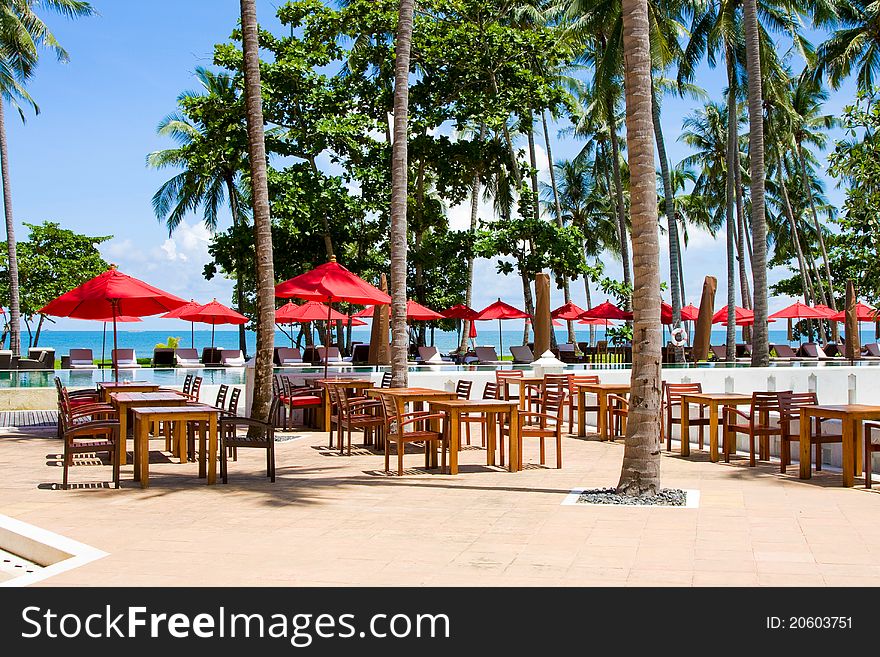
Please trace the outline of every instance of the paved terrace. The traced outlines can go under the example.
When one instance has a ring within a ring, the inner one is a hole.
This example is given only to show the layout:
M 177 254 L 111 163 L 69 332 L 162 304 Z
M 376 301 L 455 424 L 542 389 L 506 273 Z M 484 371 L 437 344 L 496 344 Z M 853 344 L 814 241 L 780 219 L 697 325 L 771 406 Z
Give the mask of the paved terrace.
M 615 485 L 624 445 L 570 437 L 564 440 L 564 470 L 538 467 L 536 443 L 526 443 L 526 470 L 514 474 L 484 465 L 484 452 L 474 447 L 462 452 L 462 473 L 454 477 L 416 469 L 424 460 L 416 451 L 406 457 L 411 468 L 403 478 L 383 475 L 381 456 L 361 447 L 350 458 L 329 452 L 325 433 L 305 433 L 277 445 L 278 480 L 273 485 L 264 478 L 264 451 L 240 449 L 238 463 L 230 462 L 230 484 L 209 487 L 196 478 L 196 464 L 175 464 L 154 453 L 149 490 L 140 490 L 132 481 L 132 465 L 122 467 L 123 489 L 53 490 L 62 475 L 54 457 L 60 445 L 45 426 L 0 432 L 0 512 L 104 550 L 109 556 L 38 583 L 43 586 L 214 585 L 470 585 L 697 585 L 880 585 L 880 489 L 841 488 L 839 472 L 819 473 L 806 483 L 796 479 L 796 466 L 781 476 L 775 463 L 749 469 L 743 456 L 728 464 L 711 464 L 704 452 L 685 459 L 663 452 L 663 485 L 701 491 L 700 509 L 560 506 L 571 488 Z M 72 482 L 110 481 L 109 467 L 84 465 L 72 469 Z

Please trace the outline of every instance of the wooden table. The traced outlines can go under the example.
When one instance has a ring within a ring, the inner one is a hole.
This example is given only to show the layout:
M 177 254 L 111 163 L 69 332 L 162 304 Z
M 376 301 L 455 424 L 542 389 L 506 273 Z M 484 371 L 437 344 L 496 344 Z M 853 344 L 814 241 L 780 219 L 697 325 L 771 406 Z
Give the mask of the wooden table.
M 318 429 L 321 431 L 329 431 L 331 412 L 331 404 L 329 392 L 327 388 L 329 384 L 345 384 L 345 389 L 360 390 L 367 390 L 375 387 L 370 379 L 348 377 L 350 378 L 338 378 L 316 379 L 314 382 L 324 389 L 322 411 L 319 415 L 319 425 Z
M 487 465 L 495 465 L 495 439 L 499 422 L 498 415 L 510 414 L 509 453 L 509 471 L 514 472 L 519 471 L 519 409 L 518 402 L 514 400 L 488 400 L 452 399 L 450 400 L 433 400 L 428 403 L 432 410 L 444 411 L 447 415 L 447 429 L 449 438 L 450 466 L 450 474 L 458 474 L 458 454 L 460 442 L 461 413 L 482 413 L 486 414 L 487 452 Z
M 709 407 L 709 436 L 710 448 L 709 453 L 711 462 L 717 462 L 719 457 L 718 450 L 718 430 L 719 408 L 727 407 L 734 408 L 741 405 L 750 405 L 752 399 L 751 395 L 747 395 L 735 393 L 691 393 L 681 395 L 681 443 L 680 452 L 682 456 L 689 456 L 690 452 L 689 431 L 689 404 L 693 403 Z
M 544 381 L 544 377 L 532 376 L 524 376 L 522 377 L 504 377 L 503 382 L 504 390 L 502 400 L 507 400 L 510 398 L 509 389 L 509 385 L 517 385 L 519 392 L 519 408 L 526 410 L 526 394 L 529 388 L 539 387 L 543 387 Z M 531 397 L 528 398 L 529 403 L 528 410 L 531 410 Z
M 426 388 L 411 387 L 413 388 L 374 388 L 366 390 L 366 396 L 377 397 L 381 395 L 391 397 L 395 402 L 398 413 L 402 415 L 405 411 L 405 405 L 409 403 L 420 405 L 427 402 L 453 400 L 457 399 L 457 393 L 448 391 Z M 441 428 L 438 420 L 430 420 L 429 425 L 432 431 L 440 432 Z M 437 467 L 437 452 L 432 450 L 430 458 L 430 467 Z
M 839 419 L 842 424 L 842 481 L 844 487 L 852 487 L 854 483 L 854 475 L 862 473 L 862 452 L 860 448 L 861 430 L 862 422 L 869 420 L 880 420 L 880 406 L 856 404 L 845 405 L 815 405 L 800 407 L 800 479 L 807 479 L 811 478 L 810 432 L 811 418 Z
M 602 383 L 576 383 L 578 398 L 578 436 L 582 437 L 586 436 L 586 393 L 592 393 L 597 395 L 599 408 L 597 422 L 597 431 L 602 441 L 609 440 L 607 416 L 608 409 L 607 396 L 611 394 L 624 395 L 630 393 L 630 384 Z
M 119 382 L 102 382 L 97 385 L 103 401 L 109 403 L 110 401 L 110 394 L 116 392 L 156 392 L 161 386 L 158 384 L 145 381 L 123 381 Z
M 147 488 L 149 484 L 149 428 L 151 423 L 160 422 L 169 422 L 174 424 L 173 434 L 178 443 L 185 443 L 185 422 L 194 421 L 201 423 L 199 458 L 199 477 L 207 477 L 207 484 L 216 484 L 218 444 L 218 417 L 221 411 L 215 407 L 199 404 L 192 404 L 187 406 L 167 407 L 140 407 L 132 409 L 135 433 L 134 443 L 134 480 L 140 482 L 142 488 Z M 205 424 L 208 424 L 207 451 L 205 447 Z M 185 444 L 182 448 L 183 462 L 186 457 Z M 205 473 L 205 462 L 207 456 L 207 473 Z
M 189 400 L 183 393 L 174 391 L 162 392 L 111 392 L 108 399 L 118 411 L 120 428 L 120 443 L 122 447 L 120 455 L 120 465 L 126 465 L 127 453 L 125 445 L 127 439 L 128 421 L 128 413 L 130 409 L 137 407 L 164 407 L 185 405 Z

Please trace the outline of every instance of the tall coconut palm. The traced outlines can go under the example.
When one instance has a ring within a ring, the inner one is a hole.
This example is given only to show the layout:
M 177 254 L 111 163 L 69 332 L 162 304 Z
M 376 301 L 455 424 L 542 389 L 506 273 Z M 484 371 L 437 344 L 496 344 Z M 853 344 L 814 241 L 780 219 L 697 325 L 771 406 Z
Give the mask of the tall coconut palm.
M 169 137 L 177 143 L 177 147 L 153 152 L 146 157 L 148 165 L 155 168 L 183 168 L 182 172 L 165 182 L 153 196 L 152 205 L 158 220 L 164 220 L 170 237 L 178 227 L 185 216 L 202 208 L 205 227 L 213 233 L 218 229 L 218 209 L 228 203 L 234 227 L 247 221 L 247 204 L 249 196 L 242 184 L 241 174 L 247 165 L 246 143 L 241 143 L 241 150 L 231 147 L 228 130 L 219 137 L 211 134 L 210 128 L 200 121 L 192 122 L 186 113 L 186 108 L 195 103 L 209 102 L 223 108 L 238 103 L 238 93 L 231 75 L 224 73 L 215 73 L 198 66 L 195 73 L 204 93 L 184 92 L 177 100 L 182 109 L 163 118 L 156 131 L 159 135 Z M 242 270 L 240 266 L 236 274 L 236 308 L 243 313 L 244 287 Z M 239 350 L 247 354 L 245 325 L 239 325 Z
M 253 218 L 257 280 L 257 343 L 251 417 L 268 421 L 272 393 L 273 359 L 275 326 L 274 265 L 267 177 L 267 158 L 266 154 L 261 90 L 258 27 L 255 0 L 240 0 L 244 71 L 244 89 L 253 207 Z
M 633 296 L 633 355 L 630 402 L 625 447 L 618 492 L 630 496 L 656 495 L 660 487 L 660 358 L 661 354 L 660 309 L 659 239 L 652 111 L 651 48 L 649 33 L 648 7 L 646 0 L 622 0 L 623 44 L 626 64 L 624 68 L 628 157 L 630 173 L 630 210 L 633 241 L 634 285 Z
M 391 222 L 390 236 L 391 256 L 392 338 L 392 386 L 407 387 L 407 364 L 408 338 L 406 321 L 407 227 L 408 166 L 408 117 L 409 77 L 414 5 L 413 0 L 400 0 L 398 7 L 398 21 L 395 42 L 395 66 L 394 111 L 392 155 Z
M 95 12 L 89 3 L 81 0 L 51 0 L 41 3 L 36 0 L 0 0 L 0 174 L 2 182 L 7 239 L 9 287 L 10 291 L 9 310 L 10 349 L 16 354 L 20 354 L 20 304 L 18 267 L 5 119 L 5 103 L 9 102 L 24 116 L 15 100 L 21 98 L 36 107 L 24 91 L 23 85 L 33 74 L 38 62 L 40 49 L 46 48 L 54 52 L 59 61 L 67 61 L 68 55 L 42 20 L 33 10 L 34 5 L 39 5 L 68 18 L 90 16 Z
M 838 29 L 818 48 L 814 73 L 817 78 L 826 75 L 833 89 L 838 88 L 844 79 L 855 73 L 859 88 L 868 92 L 874 87 L 876 74 L 880 71 L 880 5 L 872 0 L 846 0 L 848 1 L 835 3 L 835 21 Z

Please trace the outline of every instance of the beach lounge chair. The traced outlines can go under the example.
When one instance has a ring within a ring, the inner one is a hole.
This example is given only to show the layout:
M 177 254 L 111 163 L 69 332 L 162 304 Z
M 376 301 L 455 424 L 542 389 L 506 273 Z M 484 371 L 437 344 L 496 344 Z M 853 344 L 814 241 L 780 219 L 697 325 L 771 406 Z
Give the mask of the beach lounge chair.
M 834 359 L 826 355 L 822 347 L 815 343 L 808 342 L 801 345 L 798 354 L 800 357 L 810 360 L 816 360 L 825 361 Z
M 288 347 L 278 347 L 277 352 L 279 364 L 281 366 L 301 365 L 304 362 L 300 350 L 296 348 Z
M 91 349 L 70 349 L 69 351 L 70 369 L 97 369 L 97 365 L 93 361 L 93 353 Z
M 40 353 L 39 358 L 19 358 L 17 362 L 17 369 L 22 370 L 54 370 L 54 350 L 52 351 L 44 351 Z
M 433 346 L 418 347 L 419 356 L 422 363 L 427 364 L 427 363 L 434 364 L 441 364 L 447 362 L 452 362 L 451 359 L 445 358 L 442 357 L 437 347 Z
M 358 343 L 352 345 L 352 355 L 351 359 L 353 364 L 366 364 L 369 360 L 369 351 L 370 345 L 367 343 Z
M 516 364 L 531 364 L 535 359 L 531 349 L 527 346 L 512 346 L 508 348 L 513 356 L 513 362 Z
M 192 348 L 185 348 L 181 349 L 177 349 L 175 353 L 175 363 L 177 367 L 186 368 L 197 368 L 202 367 L 202 363 L 199 360 L 197 350 Z
M 119 369 L 137 369 L 141 368 L 141 365 L 137 363 L 136 355 L 134 349 L 115 349 L 111 351 L 112 364 Z
M 862 358 L 867 360 L 880 359 L 880 344 L 875 342 L 864 345 L 862 352 Z
M 152 360 L 152 365 L 154 368 L 159 367 L 174 367 L 176 350 L 172 348 L 155 347 L 154 350 Z
M 783 344 L 771 344 L 770 347 L 771 352 L 775 352 L 776 356 L 771 356 L 771 360 L 778 361 L 800 360 L 797 354 L 789 345 Z
M 726 345 L 720 345 L 718 346 L 710 345 L 710 349 L 715 361 L 723 362 L 727 361 L 727 350 Z M 748 357 L 736 357 L 735 360 L 742 362 L 749 361 L 752 360 Z
M 214 347 L 205 347 L 202 351 L 202 358 L 201 356 L 202 365 L 207 366 L 217 366 L 221 364 L 222 348 Z
M 322 364 L 326 361 L 328 363 L 341 363 L 345 361 L 337 347 L 329 347 L 329 348 L 321 346 L 315 348 L 319 363 Z
M 479 364 L 501 364 L 504 362 L 499 359 L 494 346 L 474 347 L 474 353 Z
M 226 367 L 243 367 L 246 363 L 243 353 L 239 350 L 221 350 L 221 358 L 220 365 Z
M 52 368 L 54 368 L 55 354 L 55 349 L 53 348 L 32 347 L 28 349 L 28 359 L 39 360 L 42 352 L 49 352 L 49 360 L 52 364 Z
M 12 358 L 13 352 L 10 350 L 0 350 L 0 370 L 8 370 L 12 369 Z

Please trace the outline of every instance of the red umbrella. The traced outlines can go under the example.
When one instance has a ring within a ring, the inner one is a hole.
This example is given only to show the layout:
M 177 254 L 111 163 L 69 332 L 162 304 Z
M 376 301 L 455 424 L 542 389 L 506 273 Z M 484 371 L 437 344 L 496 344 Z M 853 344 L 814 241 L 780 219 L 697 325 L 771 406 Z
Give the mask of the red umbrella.
M 212 328 L 212 334 L 211 347 L 214 348 L 214 340 L 215 326 L 218 324 L 228 324 L 239 325 L 247 323 L 249 319 L 236 311 L 220 303 L 215 298 L 209 303 L 201 306 L 190 311 L 181 313 L 178 318 L 194 322 L 211 324 Z
M 597 318 L 588 318 L 584 319 L 577 320 L 579 324 L 588 325 L 595 325 L 593 326 L 605 325 L 607 326 L 609 320 L 605 320 Z
M 503 354 L 503 341 L 501 327 L 501 320 L 510 319 L 526 319 L 531 318 L 529 314 L 510 305 L 500 300 L 500 297 L 497 301 L 480 311 L 474 319 L 477 320 L 498 320 L 499 332 L 499 343 L 502 356 Z
M 813 309 L 822 313 L 824 319 L 830 319 L 832 315 L 837 315 L 838 311 L 826 305 L 820 304 L 814 304 Z
M 687 321 L 697 321 L 699 314 L 699 309 L 691 304 L 690 304 L 681 308 L 681 319 Z
M 754 311 L 736 306 L 734 307 L 735 323 L 738 326 L 749 326 L 754 324 Z M 712 323 L 727 324 L 727 306 L 724 306 L 712 316 Z M 771 322 L 776 320 L 767 318 Z
M 826 314 L 822 311 L 797 301 L 797 302 L 768 316 L 772 319 L 822 319 L 826 318 Z
M 407 319 L 412 320 L 428 321 L 433 320 L 441 320 L 445 318 L 443 315 L 427 308 L 412 300 L 408 300 L 406 307 L 406 315 Z
M 463 304 L 458 304 L 450 308 L 439 312 L 447 319 L 468 320 L 474 321 L 479 313 Z
M 298 323 L 316 321 L 348 321 L 348 316 L 344 314 L 334 310 L 328 305 L 314 301 L 309 301 L 300 306 L 289 303 L 276 311 L 276 322 L 283 323 Z
M 275 286 L 275 296 L 283 298 L 298 298 L 306 300 L 328 302 L 327 315 L 328 327 L 331 320 L 329 304 L 342 301 L 357 304 L 391 304 L 391 297 L 368 283 L 337 263 L 334 256 L 330 261 L 305 273 L 287 280 Z M 328 363 L 329 359 L 325 358 L 324 376 L 327 377 Z
M 352 317 L 360 318 L 361 317 L 373 317 L 374 311 L 374 306 L 366 306 L 364 309 L 353 314 Z
M 856 317 L 858 322 L 874 322 L 880 320 L 880 315 L 877 310 L 863 303 L 859 302 L 856 305 Z M 840 322 L 846 322 L 845 317 L 846 313 L 844 309 L 830 316 L 829 319 Z
M 55 299 L 38 311 L 42 314 L 55 316 L 97 320 L 112 318 L 114 326 L 114 349 L 117 349 L 117 333 L 116 324 L 120 316 L 140 317 L 165 313 L 187 304 L 185 300 L 118 271 L 115 265 L 111 265 L 110 269 Z M 118 382 L 118 367 L 114 367 L 114 377 Z
M 181 314 L 193 311 L 203 305 L 192 299 L 190 302 L 180 307 L 161 316 L 161 318 L 180 318 Z M 191 321 L 191 347 L 194 348 L 194 322 Z
M 633 319 L 632 313 L 626 312 L 616 306 L 607 301 L 586 311 L 579 316 L 579 319 L 592 319 L 615 320 L 629 320 Z
M 567 302 L 567 303 L 551 312 L 551 319 L 570 320 L 576 320 L 585 311 L 572 302 Z

